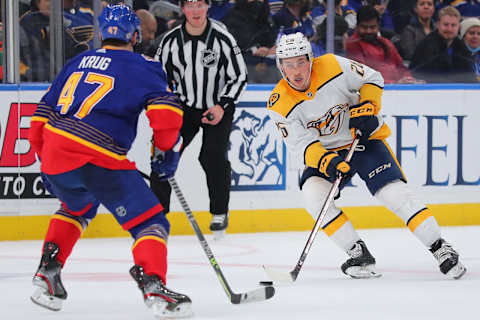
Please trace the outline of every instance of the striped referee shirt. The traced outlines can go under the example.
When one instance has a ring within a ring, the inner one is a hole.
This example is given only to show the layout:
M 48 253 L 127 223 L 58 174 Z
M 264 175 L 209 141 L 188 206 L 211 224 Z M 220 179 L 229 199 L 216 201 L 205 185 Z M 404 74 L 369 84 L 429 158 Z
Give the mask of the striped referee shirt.
M 155 57 L 157 60 L 161 61 L 167 74 L 167 78 L 170 89 L 178 95 L 183 104 L 189 107 L 200 109 L 206 109 L 218 104 L 225 108 L 238 102 L 239 97 L 245 88 L 247 81 L 247 69 L 241 51 L 234 38 L 227 30 L 225 26 L 215 20 L 208 19 L 205 31 L 199 36 L 189 35 L 186 31 L 185 22 L 168 32 L 161 41 Z

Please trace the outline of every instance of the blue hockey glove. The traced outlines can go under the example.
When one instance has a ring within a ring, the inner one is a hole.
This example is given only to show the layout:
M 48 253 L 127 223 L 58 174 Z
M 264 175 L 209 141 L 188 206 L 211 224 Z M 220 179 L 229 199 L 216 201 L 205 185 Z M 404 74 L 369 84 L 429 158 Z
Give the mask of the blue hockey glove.
M 171 149 L 167 151 L 163 151 L 155 147 L 154 148 L 153 156 L 151 162 L 151 168 L 152 172 L 156 174 L 162 180 L 166 180 L 174 176 L 175 172 L 177 168 L 180 156 L 180 152 L 183 141 L 182 137 L 180 135 L 177 141 Z
M 359 131 L 361 136 L 361 140 L 366 141 L 374 130 L 376 130 L 379 124 L 378 119 L 374 112 L 374 107 L 369 101 L 365 101 L 362 103 L 350 106 L 350 115 L 349 128 L 352 129 L 352 132 Z

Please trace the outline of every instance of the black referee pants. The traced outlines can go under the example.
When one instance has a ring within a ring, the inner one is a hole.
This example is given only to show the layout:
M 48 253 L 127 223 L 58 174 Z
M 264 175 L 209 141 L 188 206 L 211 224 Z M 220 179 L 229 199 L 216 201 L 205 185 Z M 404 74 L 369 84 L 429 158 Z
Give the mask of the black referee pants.
M 201 123 L 202 114 L 206 110 L 200 110 L 187 107 L 184 108 L 183 125 L 180 131 L 183 139 L 183 147 L 181 153 L 190 144 L 201 127 L 203 131 L 202 143 L 200 153 L 198 158 L 206 176 L 210 202 L 209 206 L 211 214 L 223 214 L 228 212 L 231 181 L 231 167 L 227 154 L 234 112 L 235 110 L 230 104 L 225 110 L 222 120 L 215 126 Z M 151 188 L 165 209 L 165 213 L 170 212 L 170 204 L 171 188 L 168 181 L 160 181 L 156 175 L 151 173 Z

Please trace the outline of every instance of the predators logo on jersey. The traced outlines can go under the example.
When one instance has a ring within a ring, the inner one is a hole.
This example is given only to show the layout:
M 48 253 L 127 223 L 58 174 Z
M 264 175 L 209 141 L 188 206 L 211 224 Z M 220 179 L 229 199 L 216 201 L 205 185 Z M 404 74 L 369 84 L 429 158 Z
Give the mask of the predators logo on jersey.
M 335 106 L 327 111 L 321 118 L 311 121 L 307 123 L 307 128 L 315 128 L 318 132 L 319 136 L 324 136 L 336 134 L 341 127 L 343 122 L 345 118 L 345 114 L 349 111 L 349 104 L 341 104 Z
M 272 107 L 279 99 L 280 98 L 280 94 L 278 93 L 272 93 L 270 97 L 268 103 L 268 107 Z

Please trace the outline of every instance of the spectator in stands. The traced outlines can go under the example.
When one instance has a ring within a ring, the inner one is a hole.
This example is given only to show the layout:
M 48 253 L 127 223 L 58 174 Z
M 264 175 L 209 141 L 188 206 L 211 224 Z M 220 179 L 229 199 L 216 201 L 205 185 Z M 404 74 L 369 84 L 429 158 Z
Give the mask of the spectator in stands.
M 412 10 L 414 7 L 417 0 L 392 0 L 388 3 L 387 7 L 390 12 L 394 26 L 394 30 L 397 34 L 401 34 L 406 26 L 410 21 L 411 18 L 414 14 Z
M 337 14 L 336 13 L 334 21 L 334 54 L 345 56 L 345 44 L 348 39 L 349 25 L 343 17 Z M 320 25 L 316 27 L 316 35 L 311 41 L 312 43 L 316 43 L 320 45 L 324 48 L 326 48 L 326 43 L 327 31 L 326 33 L 327 25 L 327 19 L 324 19 Z M 356 13 L 355 15 L 355 21 L 356 19 Z M 317 54 L 314 56 L 318 56 Z M 313 44 L 312 47 L 313 50 Z
M 281 77 L 277 70 L 273 56 L 275 55 L 275 47 L 276 33 L 271 21 L 270 16 L 269 4 L 268 0 L 236 0 L 235 5 L 228 12 L 224 18 L 223 22 L 236 40 L 238 45 L 244 53 L 243 55 L 248 68 L 248 81 L 252 83 L 276 83 Z
M 283 0 L 269 0 L 270 11 L 270 15 L 272 16 L 275 14 L 282 8 L 283 4 Z
M 401 39 L 399 45 L 401 54 L 405 60 L 411 60 L 414 53 L 415 49 L 420 42 L 435 29 L 433 20 L 434 10 L 435 12 L 434 0 L 417 0 L 414 9 L 415 14 L 410 21 L 410 22 L 403 30 L 401 34 Z
M 222 21 L 227 13 L 233 6 L 234 4 L 228 0 L 211 0 L 211 3 L 208 12 L 208 16 L 213 19 L 220 21 Z
M 93 49 L 94 26 L 93 24 L 94 12 L 83 0 L 83 2 L 76 0 L 63 0 L 64 12 L 65 40 L 64 49 L 65 47 L 65 59 L 68 60 L 80 53 L 88 50 Z
M 479 0 L 461 0 L 463 1 L 455 0 L 445 0 L 441 1 L 438 1 L 436 9 L 439 10 L 442 8 L 450 5 L 455 7 L 460 13 L 461 17 L 479 17 L 480 15 L 480 5 Z
M 360 7 L 364 5 L 364 0 L 350 0 L 348 1 L 347 2 L 348 6 L 350 6 L 356 13 Z M 343 0 L 342 2 L 344 2 Z
M 388 30 L 392 32 L 394 32 L 394 28 L 393 21 L 392 17 L 387 7 L 389 1 L 383 0 L 366 0 L 366 5 L 370 5 L 374 7 L 380 15 L 380 28 Z
M 23 80 L 37 82 L 48 81 L 49 77 L 49 55 L 50 51 L 49 28 L 50 0 L 31 0 L 31 9 L 24 14 L 20 19 L 20 26 L 22 30 L 20 32 L 20 58 L 21 62 L 20 71 Z
M 412 77 L 408 70 L 404 65 L 402 59 L 394 45 L 387 39 L 378 34 L 380 18 L 378 11 L 373 6 L 362 6 L 357 13 L 357 26 L 356 31 L 348 40 L 346 44 L 346 53 L 348 58 L 364 64 L 380 72 L 384 78 L 384 83 L 411 83 L 415 81 Z
M 344 21 L 348 24 L 348 29 L 353 33 L 356 26 L 356 12 L 353 8 L 348 5 L 342 5 L 343 0 L 335 0 L 335 10 L 336 16 L 342 17 Z M 327 13 L 326 4 L 327 6 L 326 0 L 322 0 L 318 6 L 316 6 L 312 9 L 311 16 L 312 17 L 314 26 L 318 30 L 319 26 L 326 21 Z M 336 25 L 338 20 L 339 22 L 340 20 L 336 18 Z
M 142 53 L 153 58 L 155 54 L 157 47 L 153 47 L 153 43 L 157 29 L 157 22 L 154 16 L 148 11 L 144 9 L 140 9 L 135 12 L 141 23 L 141 42 L 138 46 L 135 51 Z
M 311 0 L 284 0 L 284 5 L 273 17 L 273 22 L 279 33 L 283 34 L 287 34 L 299 32 L 303 33 L 309 40 L 314 36 L 315 32 L 313 25 L 313 21 L 309 13 L 311 9 Z
M 469 83 L 476 82 L 476 77 L 473 68 L 473 60 L 469 51 L 463 42 L 458 37 L 460 26 L 460 14 L 458 10 L 451 6 L 447 6 L 440 10 L 438 14 L 437 29 L 429 34 L 416 48 L 409 67 L 412 73 L 416 78 L 425 80 L 429 83 L 441 83 L 458 82 Z
M 461 22 L 460 37 L 464 42 L 468 50 L 471 52 L 473 60 L 475 74 L 476 72 L 477 79 L 480 83 L 480 18 L 468 18 Z

